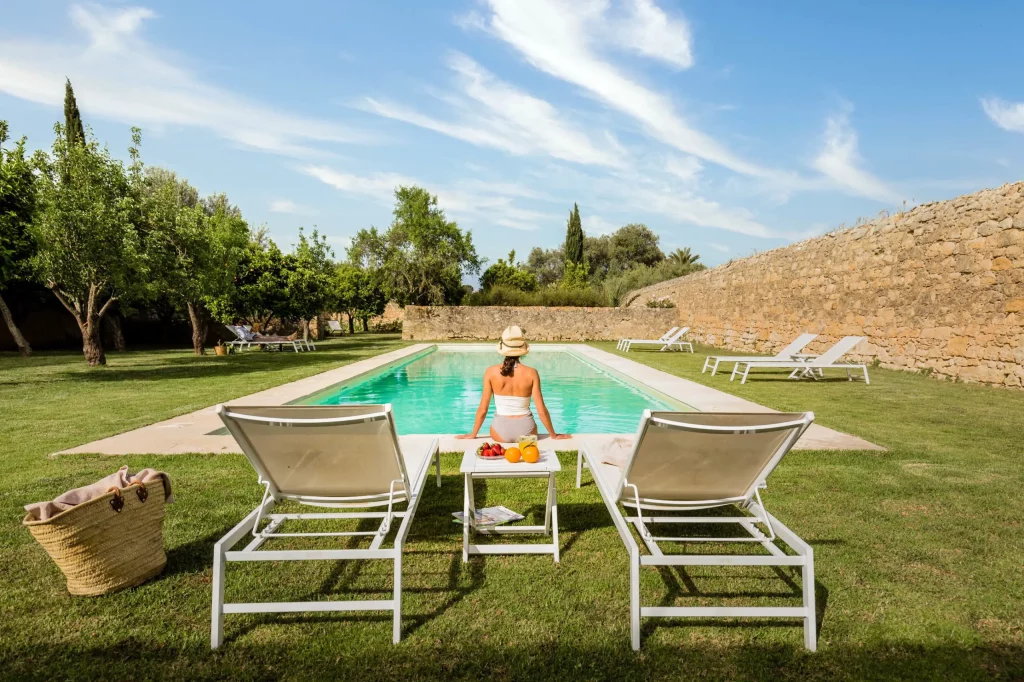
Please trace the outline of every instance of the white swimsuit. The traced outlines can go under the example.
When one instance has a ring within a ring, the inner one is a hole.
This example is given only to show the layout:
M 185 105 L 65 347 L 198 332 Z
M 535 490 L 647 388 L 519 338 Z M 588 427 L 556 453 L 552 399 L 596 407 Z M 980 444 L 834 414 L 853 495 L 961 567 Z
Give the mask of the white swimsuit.
M 495 408 L 495 416 L 491 423 L 492 429 L 503 442 L 514 442 L 528 434 L 536 433 L 537 429 L 530 406 L 531 397 L 505 396 L 494 394 Z
M 496 415 L 506 417 L 520 417 L 532 414 L 530 408 L 531 397 L 505 396 L 495 394 L 494 397 Z

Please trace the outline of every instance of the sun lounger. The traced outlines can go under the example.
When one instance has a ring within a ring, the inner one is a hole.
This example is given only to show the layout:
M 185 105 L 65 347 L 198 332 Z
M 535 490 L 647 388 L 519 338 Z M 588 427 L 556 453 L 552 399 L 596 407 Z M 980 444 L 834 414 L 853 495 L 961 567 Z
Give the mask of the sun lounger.
M 680 328 L 678 327 L 673 327 L 661 336 L 658 340 L 664 343 Z M 622 350 L 629 339 L 622 338 L 618 340 L 617 346 L 617 350 Z
M 326 334 L 329 336 L 335 335 L 333 334 L 343 335 L 344 331 L 339 320 L 330 319 L 326 321 L 327 327 Z
M 683 327 L 676 330 L 671 336 L 666 339 L 658 339 L 654 340 L 642 339 L 624 339 L 621 348 L 624 352 L 629 352 L 632 346 L 637 345 L 661 345 L 660 351 L 671 350 L 676 346 L 680 352 L 684 346 L 688 346 L 690 353 L 694 352 L 691 342 L 681 340 L 684 335 L 689 332 L 690 327 Z
M 808 376 L 815 379 L 823 375 L 823 369 L 845 369 L 849 380 L 854 380 L 850 370 L 861 370 L 866 384 L 870 383 L 866 364 L 855 363 L 836 363 L 840 358 L 854 349 L 866 337 L 850 336 L 843 338 L 819 356 L 806 359 L 797 359 L 785 361 L 768 358 L 759 359 L 755 358 L 747 358 L 735 364 L 729 381 L 732 381 L 738 373 L 742 376 L 741 384 L 746 382 L 750 369 L 755 368 L 791 369 L 790 378 L 802 378 Z
M 817 356 L 799 353 L 818 335 L 811 333 L 803 333 L 772 357 L 762 359 L 783 361 L 809 359 Z M 703 374 L 711 364 L 711 375 L 714 376 L 720 363 L 738 362 L 759 359 L 751 356 L 720 356 L 710 355 L 706 359 L 702 370 Z
M 390 404 L 380 405 L 290 406 L 263 407 L 218 405 L 216 410 L 257 473 L 265 490 L 259 506 L 214 545 L 211 646 L 216 649 L 223 641 L 223 616 L 235 613 L 285 613 L 341 611 L 393 611 L 393 642 L 398 643 L 401 633 L 402 549 L 421 496 L 431 459 L 437 462 L 437 486 L 441 483 L 437 439 L 429 436 L 397 436 Z M 393 598 L 385 600 L 277 602 L 225 602 L 226 563 L 242 561 L 288 562 L 308 560 L 388 560 L 394 563 Z M 366 531 L 330 532 L 283 532 L 281 528 L 315 520 L 320 528 L 336 520 L 379 521 L 378 529 Z M 368 547 L 354 548 L 348 542 L 334 549 L 260 549 L 283 538 L 290 547 L 301 538 L 327 538 L 344 541 L 359 537 L 369 541 Z M 362 508 L 387 506 L 384 512 L 272 513 L 276 503 L 286 500 L 317 507 Z M 383 546 L 390 534 L 394 537 L 392 549 Z M 231 548 L 247 539 L 247 543 L 240 551 Z M 400 521 L 394 534 L 393 521 Z
M 303 348 L 303 341 L 299 338 L 292 339 L 288 337 L 263 335 L 254 333 L 245 327 L 237 325 L 224 325 L 229 329 L 235 333 L 237 337 L 236 341 L 229 342 L 227 345 L 236 347 L 241 350 L 255 346 L 259 347 L 266 346 L 278 346 L 279 350 L 283 350 L 284 346 L 289 346 L 296 352 L 300 352 Z
M 611 465 L 591 440 L 579 452 L 576 483 L 579 488 L 584 463 L 590 471 L 618 532 L 629 553 L 631 647 L 639 650 L 641 617 L 737 618 L 756 617 L 803 619 L 804 645 L 812 651 L 816 648 L 815 590 L 812 547 L 765 510 L 760 494 L 770 473 L 813 421 L 813 413 L 759 414 L 648 412 L 644 412 L 631 450 L 620 461 L 621 466 Z M 642 606 L 640 598 L 640 568 L 646 566 L 688 567 L 701 566 L 794 567 L 801 571 L 801 606 Z M 663 552 L 659 542 L 690 543 L 719 543 L 737 547 L 754 547 L 757 553 L 724 552 L 720 554 Z M 656 537 L 651 527 L 659 524 L 734 529 L 736 533 L 721 532 L 685 537 Z M 740 514 L 697 516 L 669 515 L 665 512 L 684 512 L 733 506 Z M 642 554 L 633 532 L 634 528 L 648 553 Z M 787 553 L 777 542 L 782 540 L 794 553 Z M 624 514 L 623 507 L 631 507 L 636 515 Z

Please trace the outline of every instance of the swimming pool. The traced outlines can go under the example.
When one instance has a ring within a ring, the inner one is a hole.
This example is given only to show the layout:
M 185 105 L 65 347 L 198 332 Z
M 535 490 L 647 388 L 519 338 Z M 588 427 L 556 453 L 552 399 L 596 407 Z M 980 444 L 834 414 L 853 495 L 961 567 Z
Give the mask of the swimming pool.
M 491 348 L 434 347 L 420 354 L 306 397 L 298 403 L 321 405 L 348 403 L 392 403 L 399 434 L 436 434 L 468 432 L 471 428 L 482 390 L 482 376 L 487 367 L 498 363 L 500 356 Z M 523 362 L 539 370 L 545 399 L 556 430 L 567 433 L 634 433 L 643 410 L 692 410 L 688 406 L 639 385 L 565 349 L 535 345 Z M 494 409 L 493 402 L 481 432 L 485 437 Z M 544 430 L 538 419 L 538 426 L 543 434 Z

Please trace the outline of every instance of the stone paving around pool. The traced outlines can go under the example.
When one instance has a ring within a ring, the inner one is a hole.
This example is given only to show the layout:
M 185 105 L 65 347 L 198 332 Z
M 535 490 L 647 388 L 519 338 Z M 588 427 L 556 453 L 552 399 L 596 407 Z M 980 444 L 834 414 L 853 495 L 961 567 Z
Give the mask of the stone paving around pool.
M 214 411 L 215 405 L 194 412 L 56 453 L 60 455 L 88 453 L 114 455 L 139 454 L 225 453 L 241 453 L 231 435 L 210 435 L 224 426 Z M 701 411 L 754 412 L 775 412 L 768 408 L 732 395 L 652 368 L 614 354 L 581 344 L 565 344 L 564 347 Z M 234 405 L 282 405 L 426 350 L 434 344 L 417 344 L 230 401 Z M 795 449 L 856 450 L 882 450 L 886 449 L 863 439 L 815 424 L 803 435 Z M 552 442 L 558 450 L 577 450 L 584 441 L 596 445 L 626 436 L 632 438 L 631 434 L 578 434 L 568 440 Z M 461 451 L 473 445 L 475 441 L 458 440 L 446 433 L 440 443 L 442 452 Z

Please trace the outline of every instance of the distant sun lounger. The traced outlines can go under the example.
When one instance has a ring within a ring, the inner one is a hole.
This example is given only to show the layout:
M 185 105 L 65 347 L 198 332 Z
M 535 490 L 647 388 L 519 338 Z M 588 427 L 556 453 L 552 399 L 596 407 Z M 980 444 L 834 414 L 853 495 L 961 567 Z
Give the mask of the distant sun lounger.
M 815 356 L 806 355 L 799 353 L 819 335 L 811 333 L 802 333 L 774 356 L 769 358 L 757 358 L 753 356 L 728 356 L 708 355 L 702 368 L 702 374 L 711 366 L 711 375 L 714 376 L 720 363 L 739 362 L 759 359 L 785 361 L 797 359 L 807 359 Z
M 854 380 L 850 370 L 861 370 L 865 384 L 870 384 L 867 367 L 864 363 L 837 363 L 836 361 L 851 351 L 866 338 L 859 336 L 846 336 L 820 355 L 803 360 L 798 359 L 785 361 L 768 358 L 747 358 L 736 363 L 731 374 L 730 381 L 738 374 L 742 375 L 741 384 L 746 382 L 750 370 L 754 368 L 791 369 L 790 378 L 802 378 L 808 376 L 815 379 L 823 375 L 824 369 L 845 369 L 849 380 Z
M 619 349 L 628 353 L 633 345 L 657 345 L 661 346 L 660 351 L 671 350 L 676 346 L 680 352 L 684 346 L 688 347 L 690 352 L 693 352 L 692 342 L 680 340 L 691 329 L 688 327 L 683 327 L 677 329 L 669 335 L 663 337 L 659 339 L 624 339 L 620 341 Z

